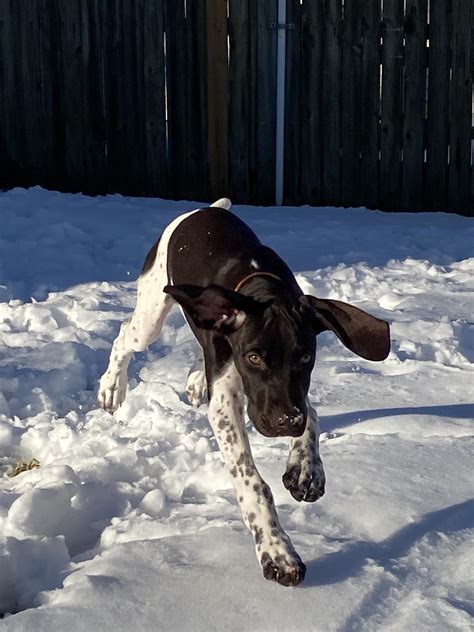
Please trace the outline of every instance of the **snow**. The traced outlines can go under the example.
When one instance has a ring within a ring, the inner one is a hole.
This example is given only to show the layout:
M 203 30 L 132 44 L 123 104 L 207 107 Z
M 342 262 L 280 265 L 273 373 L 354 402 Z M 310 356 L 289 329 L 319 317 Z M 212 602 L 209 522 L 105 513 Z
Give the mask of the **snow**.
M 474 549 L 473 452 L 474 296 L 474 221 L 454 215 L 369 212 L 364 209 L 234 207 L 234 211 L 289 262 L 306 292 L 347 301 L 392 322 L 392 352 L 384 363 L 370 363 L 353 355 L 328 333 L 321 335 L 310 395 L 322 418 L 321 452 L 328 480 L 326 495 L 315 504 L 298 504 L 281 485 L 288 451 L 287 439 L 268 439 L 249 431 L 257 465 L 274 492 L 280 519 L 308 568 L 305 584 L 292 590 L 264 581 L 255 558 L 252 540 L 243 527 L 231 486 L 206 419 L 206 406 L 191 408 L 184 396 L 185 379 L 193 358 L 193 337 L 178 309 L 171 312 L 159 341 L 131 363 L 128 398 L 114 418 L 97 408 L 95 392 L 119 325 L 133 310 L 135 282 L 146 253 L 168 221 L 198 204 L 116 196 L 92 198 L 33 189 L 0 193 L 0 613 L 0 630 L 204 630 L 418 630 L 472 630 L 474 610 Z M 41 465 L 12 478 L 7 475 L 17 463 L 37 459 Z

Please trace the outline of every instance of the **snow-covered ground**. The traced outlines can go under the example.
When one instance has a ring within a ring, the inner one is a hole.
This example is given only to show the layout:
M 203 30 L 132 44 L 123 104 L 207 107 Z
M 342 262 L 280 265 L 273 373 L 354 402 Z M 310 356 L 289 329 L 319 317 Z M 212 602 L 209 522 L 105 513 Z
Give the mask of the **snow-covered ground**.
M 474 416 L 474 220 L 446 214 L 384 214 L 361 209 L 233 207 L 235 212 L 290 263 L 306 293 L 349 301 L 392 323 L 392 352 L 384 363 L 369 363 L 351 354 L 329 333 L 319 337 L 319 354 L 309 394 L 321 414 L 321 450 L 328 480 L 325 497 L 315 504 L 297 504 L 281 484 L 288 448 L 286 439 L 266 439 L 253 431 L 249 432 L 258 467 L 273 489 L 281 521 L 308 567 L 305 584 L 291 590 L 265 581 L 255 559 L 252 540 L 243 527 L 231 486 L 206 419 L 206 405 L 194 410 L 186 401 L 183 390 L 193 351 L 193 338 L 178 309 L 172 311 L 159 341 L 145 354 L 137 354 L 131 366 L 128 398 L 114 418 L 97 408 L 95 392 L 120 323 L 133 309 L 135 284 L 145 253 L 170 219 L 197 204 L 112 196 L 98 199 L 34 189 L 0 193 L 0 612 L 5 613 L 0 629 L 9 631 L 209 630 L 400 631 L 469 630 L 473 623 L 474 516 L 472 423 Z M 16 463 L 36 458 L 41 466 L 11 478 L 7 474 Z

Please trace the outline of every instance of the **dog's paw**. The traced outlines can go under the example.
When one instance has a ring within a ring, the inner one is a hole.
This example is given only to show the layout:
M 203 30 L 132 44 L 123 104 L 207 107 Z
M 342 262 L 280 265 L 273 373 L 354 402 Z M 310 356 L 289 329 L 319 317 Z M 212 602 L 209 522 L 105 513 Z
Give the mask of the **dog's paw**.
M 194 371 L 189 374 L 186 385 L 186 395 L 189 402 L 192 406 L 198 407 L 207 401 L 207 384 L 205 372 L 201 370 Z
M 325 475 L 321 459 L 317 458 L 308 468 L 305 463 L 301 464 L 294 463 L 288 466 L 286 471 L 282 478 L 283 483 L 285 487 L 297 501 L 314 502 L 323 496 L 325 491 Z
M 260 558 L 260 562 L 265 579 L 276 582 L 285 586 L 296 586 L 304 580 L 306 571 L 306 567 L 302 561 L 296 553 L 288 554 L 278 554 L 274 556 L 265 551 Z
M 112 414 L 118 409 L 125 399 L 126 395 L 127 381 L 127 376 L 121 373 L 113 374 L 106 372 L 99 381 L 98 402 L 101 408 Z

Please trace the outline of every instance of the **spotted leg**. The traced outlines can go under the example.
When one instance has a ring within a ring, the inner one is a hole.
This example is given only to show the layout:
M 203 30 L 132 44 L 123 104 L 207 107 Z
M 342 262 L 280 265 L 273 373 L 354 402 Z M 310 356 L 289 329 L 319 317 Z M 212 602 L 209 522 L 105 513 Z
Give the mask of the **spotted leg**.
M 231 474 L 234 488 L 240 507 L 244 522 L 254 537 L 257 557 L 262 567 L 264 577 L 286 586 L 296 585 L 304 579 L 305 567 L 279 522 L 270 488 L 262 478 L 257 470 L 252 457 L 243 417 L 243 388 L 240 376 L 232 361 L 219 376 L 212 380 L 212 392 L 209 408 L 209 419 L 225 462 Z
M 291 440 L 290 452 L 285 473 L 282 478 L 284 485 L 295 499 L 299 501 L 314 502 L 324 494 L 325 488 L 325 475 L 322 462 L 319 453 L 319 424 L 317 412 L 307 400 L 308 411 L 306 428 L 302 436 Z
M 197 345 L 194 362 L 189 372 L 186 385 L 186 393 L 189 403 L 194 406 L 198 407 L 203 403 L 207 401 L 207 385 L 204 364 L 204 358 L 201 346 Z
M 127 371 L 133 352 L 143 351 L 159 336 L 164 322 L 173 302 L 171 297 L 162 291 L 166 283 L 166 277 L 164 273 L 164 265 L 159 263 L 160 253 L 158 253 L 157 260 L 152 269 L 140 277 L 138 282 L 136 307 L 130 320 L 122 324 L 120 331 L 113 344 L 107 369 L 100 380 L 98 398 L 100 406 L 111 414 L 115 412 L 125 399 L 127 383 Z

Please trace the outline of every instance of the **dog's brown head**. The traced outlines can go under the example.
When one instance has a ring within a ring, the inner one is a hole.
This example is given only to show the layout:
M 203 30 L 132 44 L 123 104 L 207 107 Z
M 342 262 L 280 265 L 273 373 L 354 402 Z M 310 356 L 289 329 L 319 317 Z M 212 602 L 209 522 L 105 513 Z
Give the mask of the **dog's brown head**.
M 233 360 L 242 379 L 248 402 L 248 414 L 257 429 L 266 436 L 300 436 L 305 429 L 307 411 L 306 401 L 316 350 L 316 335 L 327 330 L 333 331 L 345 346 L 358 355 L 368 360 L 379 361 L 386 358 L 390 350 L 389 324 L 345 302 L 306 296 L 296 298 L 284 291 L 262 300 L 215 285 L 204 287 L 192 285 L 177 285 L 164 288 L 184 309 L 198 328 L 213 330 L 226 337 L 232 350 Z

